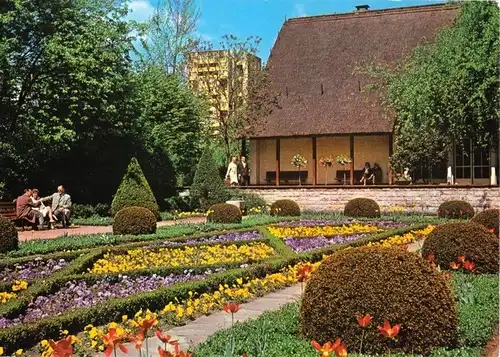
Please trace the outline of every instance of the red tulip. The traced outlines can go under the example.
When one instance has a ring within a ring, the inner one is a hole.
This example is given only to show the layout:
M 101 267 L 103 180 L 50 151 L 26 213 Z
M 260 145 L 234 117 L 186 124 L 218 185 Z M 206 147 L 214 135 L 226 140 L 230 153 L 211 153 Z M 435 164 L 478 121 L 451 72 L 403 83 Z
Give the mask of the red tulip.
M 223 309 L 225 312 L 233 314 L 239 311 L 241 306 L 239 305 L 241 304 L 233 303 L 226 303 L 225 305 L 224 303 Z
M 464 263 L 465 261 L 465 256 L 459 256 L 458 259 L 459 262 Z
M 495 233 L 495 229 L 494 228 L 490 228 L 489 230 L 488 228 L 489 232 L 494 233 Z
M 338 347 L 335 350 L 336 356 L 339 357 L 347 357 L 348 355 L 346 345 L 344 343 L 340 343 Z
M 461 263 L 453 262 L 451 263 L 450 264 L 450 268 L 454 270 L 456 270 L 460 269 L 461 265 L 459 264 Z
M 139 322 L 138 325 L 144 332 L 146 336 L 148 330 L 152 327 L 157 323 L 157 319 L 155 318 L 151 318 L 149 319 L 145 319 Z
M 160 347 L 158 347 L 158 353 L 160 357 L 175 357 L 171 352 L 167 351 Z
M 391 327 L 391 325 L 388 320 L 385 320 L 384 325 L 382 326 L 377 326 L 382 335 L 388 338 L 394 339 L 399 333 L 400 329 L 400 324 L 397 324 Z
M 467 260 L 465 260 L 463 264 L 464 269 L 470 272 L 474 272 L 476 267 L 475 263 L 471 262 Z
M 312 272 L 312 266 L 309 264 L 302 264 L 298 267 L 296 275 L 297 281 L 302 282 L 306 282 L 309 278 Z
M 428 262 L 433 263 L 435 263 L 435 254 L 433 252 L 429 252 L 428 256 L 427 257 Z
M 330 357 L 331 353 L 335 353 L 336 350 L 340 344 L 340 339 L 337 339 L 333 344 L 329 341 L 322 345 L 320 345 L 317 341 L 313 340 L 312 345 L 315 349 L 321 353 L 321 357 Z
M 356 317 L 359 325 L 362 327 L 366 327 L 370 324 L 372 320 L 372 316 L 369 314 L 367 314 L 363 316 L 358 316 Z
M 130 341 L 134 343 L 135 343 L 135 348 L 138 350 L 142 349 L 143 344 L 145 340 L 145 337 L 143 329 L 139 330 L 136 336 L 130 337 L 129 338 Z
M 171 336 L 170 336 L 167 334 L 163 335 L 161 330 L 159 328 L 155 333 L 155 334 L 160 341 L 166 344 L 168 343 L 172 345 L 176 345 L 174 344 L 179 341 L 176 340 L 172 340 L 171 342 Z
M 54 340 L 49 340 L 48 342 L 53 351 L 52 356 L 55 357 L 70 357 L 73 355 L 72 336 L 68 336 L 56 342 L 52 341 Z
M 107 346 L 105 353 L 106 356 L 109 357 L 113 351 L 117 348 L 119 348 L 122 352 L 127 353 L 128 353 L 128 351 L 127 347 L 123 345 L 124 339 L 125 339 L 123 335 L 117 335 L 116 330 L 115 328 L 110 328 L 108 334 L 102 336 L 103 343 Z

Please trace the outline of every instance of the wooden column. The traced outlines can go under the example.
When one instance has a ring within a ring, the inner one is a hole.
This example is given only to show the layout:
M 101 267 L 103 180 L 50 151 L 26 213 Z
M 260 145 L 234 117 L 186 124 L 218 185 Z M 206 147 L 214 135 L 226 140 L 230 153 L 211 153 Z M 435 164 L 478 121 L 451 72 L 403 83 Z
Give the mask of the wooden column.
M 473 143 L 471 139 L 469 139 L 470 157 L 470 184 L 473 185 L 474 185 L 474 147 Z
M 351 160 L 350 167 L 350 185 L 354 185 L 354 135 L 350 135 L 350 156 Z
M 253 168 L 251 167 L 250 166 L 250 170 L 254 170 L 255 174 L 255 179 L 254 184 L 260 185 L 261 181 L 260 176 L 260 165 L 261 167 L 260 160 L 260 143 L 259 139 L 254 141 L 255 152 L 255 156 Z
M 312 155 L 313 167 L 313 171 L 312 184 L 315 185 L 317 184 L 317 146 L 316 137 L 312 137 Z
M 280 182 L 280 138 L 276 139 L 276 180 L 276 186 L 279 186 Z
M 393 184 L 393 175 L 392 168 L 389 161 L 387 176 L 388 174 L 388 184 L 391 185 Z M 389 149 L 388 147 L 389 155 L 389 160 L 393 153 L 393 134 L 389 134 Z

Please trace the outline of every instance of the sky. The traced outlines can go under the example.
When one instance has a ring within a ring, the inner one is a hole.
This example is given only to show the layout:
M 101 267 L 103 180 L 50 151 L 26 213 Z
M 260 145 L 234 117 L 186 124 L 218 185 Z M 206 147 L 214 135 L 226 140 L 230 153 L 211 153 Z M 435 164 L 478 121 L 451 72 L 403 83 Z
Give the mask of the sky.
M 370 9 L 377 9 L 421 5 L 441 3 L 445 0 L 195 0 L 201 12 L 198 24 L 197 35 L 205 40 L 213 43 L 215 48 L 224 34 L 233 34 L 240 38 L 246 38 L 250 36 L 259 36 L 262 40 L 259 47 L 258 55 L 265 63 L 281 27 L 286 19 L 297 17 L 350 12 L 355 11 L 355 5 L 366 4 L 370 5 Z M 158 0 L 132 0 L 129 6 L 131 10 L 129 18 L 140 22 L 147 21 L 153 12 Z

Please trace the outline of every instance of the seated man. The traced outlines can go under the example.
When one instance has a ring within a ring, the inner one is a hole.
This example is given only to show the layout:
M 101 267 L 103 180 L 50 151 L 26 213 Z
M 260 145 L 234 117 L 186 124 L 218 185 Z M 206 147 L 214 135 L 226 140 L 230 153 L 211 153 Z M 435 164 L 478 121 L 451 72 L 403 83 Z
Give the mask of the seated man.
M 62 222 L 63 227 L 69 227 L 70 223 L 71 207 L 72 204 L 70 195 L 66 194 L 64 187 L 61 185 L 57 187 L 57 192 L 50 196 L 40 199 L 41 203 L 42 202 L 52 201 L 51 207 L 52 215 Z
M 374 184 L 375 182 L 375 177 L 372 169 L 369 162 L 367 162 L 366 161 L 365 166 L 363 169 L 363 175 L 360 181 L 360 183 L 363 183 L 363 185 L 366 185 L 367 181 L 370 180 L 372 180 Z
M 16 200 L 16 214 L 18 219 L 22 219 L 28 221 L 33 225 L 33 229 L 37 230 L 42 227 L 44 220 L 43 215 L 39 212 L 33 209 L 34 205 L 31 198 L 32 192 L 30 189 L 26 189 L 23 195 L 19 196 Z M 37 219 L 39 226 L 36 225 Z

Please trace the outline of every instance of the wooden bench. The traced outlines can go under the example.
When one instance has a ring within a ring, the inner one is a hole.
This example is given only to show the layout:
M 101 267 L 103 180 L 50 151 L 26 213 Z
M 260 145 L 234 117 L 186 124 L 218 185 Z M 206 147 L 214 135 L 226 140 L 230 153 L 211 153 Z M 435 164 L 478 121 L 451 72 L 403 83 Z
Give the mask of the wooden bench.
M 19 219 L 17 218 L 16 207 L 15 203 L 11 202 L 0 202 L 0 217 L 2 217 L 7 219 L 14 223 L 15 226 L 22 227 L 23 231 L 25 226 L 32 226 L 34 225 L 24 219 Z
M 299 171 L 280 171 L 279 176 L 280 180 L 280 184 L 288 184 L 291 182 L 299 184 Z M 266 180 L 267 184 L 276 184 L 276 171 L 266 171 Z M 303 184 L 307 181 L 308 175 L 308 171 L 300 171 L 300 183 Z

